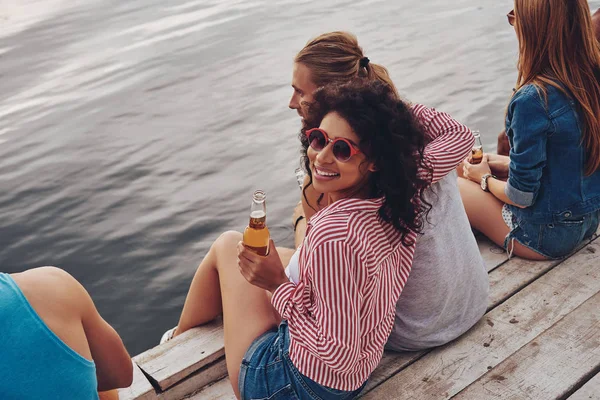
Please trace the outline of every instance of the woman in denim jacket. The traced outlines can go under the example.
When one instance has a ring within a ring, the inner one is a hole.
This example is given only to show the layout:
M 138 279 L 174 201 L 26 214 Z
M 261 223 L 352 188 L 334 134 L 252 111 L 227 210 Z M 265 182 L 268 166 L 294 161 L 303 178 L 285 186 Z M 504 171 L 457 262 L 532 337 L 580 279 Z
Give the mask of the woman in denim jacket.
M 519 42 L 519 55 L 517 88 L 509 105 L 506 116 L 506 129 L 511 147 L 509 159 L 487 154 L 479 165 L 472 165 L 466 159 L 462 169 L 463 178 L 458 178 L 461 194 L 471 225 L 507 250 L 521 257 L 537 260 L 564 258 L 598 230 L 600 199 L 600 48 L 595 38 L 588 3 L 584 0 L 515 0 L 515 8 L 508 15 L 509 23 L 514 26 Z

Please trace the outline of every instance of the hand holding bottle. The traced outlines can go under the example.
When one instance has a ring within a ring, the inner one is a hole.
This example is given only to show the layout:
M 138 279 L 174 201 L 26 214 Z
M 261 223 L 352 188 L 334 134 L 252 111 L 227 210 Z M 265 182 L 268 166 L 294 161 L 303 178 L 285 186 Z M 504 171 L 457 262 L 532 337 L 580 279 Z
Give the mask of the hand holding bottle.
M 509 175 L 510 157 L 496 154 L 491 154 L 485 153 L 488 159 L 488 163 L 493 175 L 503 180 L 507 180 Z
M 269 291 L 274 292 L 280 285 L 290 281 L 286 275 L 284 267 L 274 244 L 272 240 L 269 240 L 269 254 L 265 256 L 261 256 L 246 247 L 242 242 L 238 243 L 238 265 L 240 272 L 248 282 L 253 285 Z

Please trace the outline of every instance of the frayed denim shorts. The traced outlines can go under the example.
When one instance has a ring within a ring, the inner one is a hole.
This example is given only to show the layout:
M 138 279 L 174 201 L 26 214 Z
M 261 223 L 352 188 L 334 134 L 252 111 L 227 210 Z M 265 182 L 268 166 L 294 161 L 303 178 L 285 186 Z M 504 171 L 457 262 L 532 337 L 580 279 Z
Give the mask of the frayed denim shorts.
M 251 345 L 245 355 L 241 365 L 239 379 L 239 389 L 242 400 L 343 400 L 352 399 L 356 397 L 364 387 L 366 383 L 360 388 L 352 392 L 337 390 L 320 385 L 302 374 L 295 368 L 289 357 L 289 332 L 287 322 L 283 321 L 277 330 L 271 330 L 258 337 Z
M 574 251 L 586 240 L 592 237 L 598 229 L 600 217 L 600 210 L 581 216 L 573 216 L 569 213 L 566 213 L 554 223 L 548 224 L 537 224 L 531 223 L 525 220 L 518 219 L 513 215 L 506 216 L 507 206 L 503 210 L 503 215 L 511 231 L 506 237 L 504 243 L 504 247 L 512 256 L 513 240 L 517 241 L 524 246 L 550 259 L 560 259 L 566 257 Z M 510 225 L 506 218 L 512 218 Z

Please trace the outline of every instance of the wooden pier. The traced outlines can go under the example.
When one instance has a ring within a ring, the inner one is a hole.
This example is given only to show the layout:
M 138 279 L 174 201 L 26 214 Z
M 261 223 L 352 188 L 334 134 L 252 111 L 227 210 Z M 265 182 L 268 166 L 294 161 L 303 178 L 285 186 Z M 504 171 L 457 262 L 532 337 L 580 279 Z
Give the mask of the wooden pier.
M 560 399 L 581 400 L 600 399 L 600 245 L 599 232 L 577 252 L 565 260 L 536 262 L 513 258 L 509 260 L 503 250 L 482 237 L 477 239 L 489 273 L 490 289 L 487 313 L 473 328 L 458 339 L 444 346 L 426 351 L 398 353 L 387 352 L 361 395 L 362 399 L 466 399 Z M 234 400 L 235 396 L 228 381 L 224 358 L 222 324 L 219 320 L 208 325 L 189 331 L 169 342 L 151 349 L 133 358 L 135 373 L 132 387 L 118 391 L 120 400 L 165 399 L 169 400 L 194 399 Z

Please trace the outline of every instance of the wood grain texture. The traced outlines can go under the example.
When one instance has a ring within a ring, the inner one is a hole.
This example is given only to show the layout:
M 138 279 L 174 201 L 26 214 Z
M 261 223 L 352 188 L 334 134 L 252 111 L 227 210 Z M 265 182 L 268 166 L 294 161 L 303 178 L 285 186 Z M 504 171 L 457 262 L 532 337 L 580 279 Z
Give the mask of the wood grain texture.
M 133 382 L 130 387 L 118 390 L 118 398 L 121 400 L 149 400 L 158 399 L 158 397 L 155 390 L 146 377 L 136 364 L 132 360 L 133 366 Z
M 600 367 L 600 291 L 598 293 L 567 315 L 561 320 L 523 347 L 481 378 L 453 398 L 457 400 L 484 399 L 557 399 L 564 398 L 579 384 Z
M 600 372 L 599 372 L 583 386 L 569 397 L 568 400 L 600 400 Z
M 514 257 L 496 269 L 489 273 L 490 291 L 488 310 L 494 307 L 500 302 L 517 292 L 565 260 L 539 261 L 532 261 Z M 592 238 L 582 243 L 578 251 L 584 248 L 597 239 L 597 234 Z
M 386 351 L 383 356 L 379 364 L 373 373 L 372 373 L 366 386 L 362 393 L 366 393 L 368 392 L 395 374 L 423 356 L 428 353 L 429 349 L 417 352 L 398 352 Z
M 222 321 L 218 319 L 208 324 L 190 330 L 161 345 L 155 347 L 135 357 L 134 360 L 143 371 L 154 379 L 163 391 L 181 381 L 224 356 L 224 339 L 222 325 Z
M 496 268 L 501 265 L 508 260 L 508 256 L 506 251 L 502 248 L 498 246 L 486 237 L 483 235 L 478 233 L 476 237 L 479 249 L 485 264 L 486 268 L 488 272 Z
M 161 400 L 177 400 L 189 397 L 197 393 L 203 388 L 226 377 L 227 377 L 227 369 L 225 359 L 222 358 L 210 365 L 189 376 L 184 380 L 179 382 L 165 391 L 160 396 Z
M 236 400 L 232 387 L 228 378 L 226 378 L 218 381 L 211 385 L 206 387 L 195 395 L 189 398 L 189 400 Z

